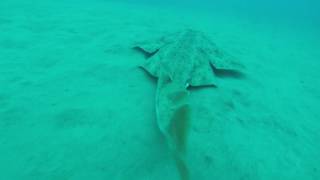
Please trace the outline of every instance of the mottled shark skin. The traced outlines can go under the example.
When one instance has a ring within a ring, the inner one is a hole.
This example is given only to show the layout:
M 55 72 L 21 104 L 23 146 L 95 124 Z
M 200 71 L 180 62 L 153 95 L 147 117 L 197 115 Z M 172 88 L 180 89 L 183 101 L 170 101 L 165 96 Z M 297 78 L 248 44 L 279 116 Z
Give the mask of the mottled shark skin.
M 232 58 L 225 53 L 220 49 L 206 36 L 201 32 L 188 29 L 183 31 L 161 38 L 153 42 L 141 44 L 133 48 L 146 54 L 147 60 L 140 66 L 147 72 L 158 79 L 156 97 L 156 109 L 157 123 L 160 130 L 163 134 L 176 162 L 177 167 L 180 175 L 180 180 L 189 180 L 189 173 L 185 159 L 188 133 L 189 129 L 191 109 L 188 100 L 189 93 L 188 86 L 217 86 L 217 77 L 214 73 L 213 69 L 226 69 L 228 70 L 239 69 L 239 65 L 231 60 Z

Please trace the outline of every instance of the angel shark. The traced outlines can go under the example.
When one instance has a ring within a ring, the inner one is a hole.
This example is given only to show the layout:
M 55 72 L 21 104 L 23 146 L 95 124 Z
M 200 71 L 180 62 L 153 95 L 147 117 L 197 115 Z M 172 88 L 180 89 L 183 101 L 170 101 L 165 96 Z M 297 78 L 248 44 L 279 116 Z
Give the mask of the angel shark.
M 238 70 L 240 66 L 232 60 L 232 58 L 220 49 L 206 36 L 201 32 L 189 29 L 164 37 L 152 42 L 139 44 L 133 48 L 144 54 L 147 59 L 140 67 L 149 74 L 157 78 L 156 102 L 155 100 L 157 124 L 166 141 L 175 161 L 181 180 L 189 180 L 189 171 L 186 162 L 186 151 L 190 120 L 190 114 L 191 110 L 188 98 L 190 92 L 188 87 L 207 86 L 218 86 L 217 77 L 213 70 L 225 69 L 228 70 Z

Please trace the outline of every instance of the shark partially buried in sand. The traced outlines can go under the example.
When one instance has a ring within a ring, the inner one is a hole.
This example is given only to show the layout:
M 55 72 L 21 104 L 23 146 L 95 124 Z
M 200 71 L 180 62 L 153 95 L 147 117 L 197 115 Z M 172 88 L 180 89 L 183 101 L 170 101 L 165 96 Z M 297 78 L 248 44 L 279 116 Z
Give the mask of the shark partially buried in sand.
M 240 75 L 241 65 L 231 59 L 233 58 L 220 49 L 203 33 L 195 30 L 188 29 L 168 36 L 166 36 L 152 42 L 138 44 L 132 48 L 146 55 L 147 60 L 140 66 L 149 74 L 157 78 L 156 106 L 156 114 L 157 124 L 166 141 L 175 161 L 181 180 L 189 180 L 189 170 L 186 161 L 187 145 L 187 141 L 190 123 L 190 114 L 191 110 L 188 98 L 190 92 L 188 87 L 218 87 L 217 79 L 220 70 L 228 71 L 232 75 Z

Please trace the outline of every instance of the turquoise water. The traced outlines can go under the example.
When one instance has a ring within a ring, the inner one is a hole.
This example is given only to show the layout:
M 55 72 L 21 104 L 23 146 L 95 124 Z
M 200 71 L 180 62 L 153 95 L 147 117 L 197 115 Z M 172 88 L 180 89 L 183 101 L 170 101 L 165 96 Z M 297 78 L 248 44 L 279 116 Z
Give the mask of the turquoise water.
M 191 0 L 160 1 L 62 0 L 29 1 L 13 0 L 1 0 L 0 5 L 0 180 L 43 180 L 74 180 L 91 179 L 126 180 L 130 179 L 145 180 L 212 180 L 242 180 L 297 179 L 320 180 L 319 157 L 320 122 L 319 108 L 320 96 L 320 35 L 320 3 L 315 0 L 274 1 L 238 0 L 219 1 Z M 211 80 L 209 86 L 185 87 L 208 82 L 198 77 L 206 77 Z M 155 66 L 144 66 L 144 70 L 138 66 L 151 61 Z M 219 67 L 230 66 L 230 71 Z

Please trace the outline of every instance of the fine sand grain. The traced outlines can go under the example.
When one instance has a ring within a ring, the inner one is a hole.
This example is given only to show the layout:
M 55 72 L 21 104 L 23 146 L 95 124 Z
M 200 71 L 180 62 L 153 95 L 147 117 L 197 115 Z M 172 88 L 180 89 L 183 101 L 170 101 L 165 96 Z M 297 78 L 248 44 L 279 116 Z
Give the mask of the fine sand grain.
M 320 50 L 319 32 L 311 27 L 276 22 L 260 21 L 230 14 L 202 12 L 189 14 L 170 8 L 157 8 L 149 6 L 102 1 L 82 3 L 74 1 L 36 1 L 24 2 L 1 0 L 0 7 L 0 179 L 9 180 L 21 179 L 28 180 L 44 179 L 51 180 L 79 180 L 83 179 L 102 180 L 144 180 L 177 179 L 178 175 L 162 136 L 157 128 L 155 116 L 155 99 L 156 82 L 136 67 L 146 59 L 130 49 L 137 42 L 149 40 L 187 28 L 197 29 L 205 33 L 216 43 L 235 57 L 237 61 L 245 66 L 245 78 L 240 79 L 223 77 L 219 79 L 219 88 L 192 89 L 191 96 L 192 119 L 190 137 L 188 144 L 188 162 L 192 179 L 213 180 L 247 179 L 245 180 L 270 179 L 320 179 L 320 146 L 318 142 L 320 138 L 319 108 L 320 94 Z

